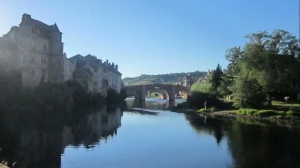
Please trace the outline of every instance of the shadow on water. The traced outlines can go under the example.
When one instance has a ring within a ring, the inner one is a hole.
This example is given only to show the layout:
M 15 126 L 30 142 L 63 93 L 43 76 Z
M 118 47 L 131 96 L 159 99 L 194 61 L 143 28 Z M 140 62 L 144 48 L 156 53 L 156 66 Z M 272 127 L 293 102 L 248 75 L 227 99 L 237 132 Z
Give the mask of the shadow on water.
M 300 129 L 292 129 L 284 127 L 279 127 L 272 125 L 251 125 L 240 122 L 237 120 L 225 120 L 221 119 L 207 118 L 196 115 L 185 115 L 186 118 L 195 131 L 201 134 L 208 134 L 215 137 L 216 143 L 219 145 L 224 138 L 226 138 L 227 145 L 234 162 L 226 166 L 229 167 L 247 168 L 260 167 L 268 168 L 283 167 L 295 168 L 300 167 Z
M 64 152 L 65 146 L 72 146 L 75 148 L 79 147 L 92 148 L 100 143 L 101 139 L 106 139 L 115 136 L 121 124 L 122 110 L 117 107 L 105 106 L 98 110 L 89 110 L 68 112 L 46 111 L 36 111 L 32 110 L 28 111 L 24 110 L 11 111 L 10 113 L 0 113 L 0 146 L 1 150 L 0 157 L 0 161 L 4 160 L 10 163 L 17 162 L 15 167 L 34 168 L 59 168 L 61 165 L 61 156 Z

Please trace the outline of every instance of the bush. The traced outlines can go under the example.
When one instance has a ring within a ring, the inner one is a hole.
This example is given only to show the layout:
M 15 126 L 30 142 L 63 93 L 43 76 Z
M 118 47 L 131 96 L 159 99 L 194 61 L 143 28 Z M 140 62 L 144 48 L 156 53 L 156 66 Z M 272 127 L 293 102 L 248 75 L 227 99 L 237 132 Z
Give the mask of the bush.
M 127 90 L 125 88 L 121 88 L 120 94 L 120 98 L 121 100 L 125 100 L 127 97 Z
M 259 108 L 264 107 L 264 105 L 266 101 L 267 96 L 263 91 L 262 87 L 259 84 L 257 80 L 253 79 L 249 79 L 241 77 L 238 77 L 233 88 L 233 94 L 234 106 L 240 108 Z
M 253 115 L 259 110 L 253 109 L 240 109 L 236 112 L 239 114 L 248 115 Z
M 212 107 L 205 109 L 206 108 L 202 108 L 197 111 L 199 112 L 212 112 L 218 110 L 214 107 Z
M 224 106 L 224 104 L 221 100 L 217 99 L 217 97 L 213 95 L 208 93 L 197 92 L 193 92 L 188 96 L 187 101 L 188 105 L 192 107 L 197 109 L 204 108 L 204 102 L 206 102 L 207 109 L 208 108 L 214 106 L 219 108 Z
M 255 113 L 254 114 L 255 116 L 266 117 L 275 116 L 279 113 L 273 110 L 260 110 Z
M 120 102 L 120 96 L 117 92 L 116 90 L 109 88 L 107 91 L 106 103 L 109 104 L 115 104 Z
M 292 111 L 290 110 L 286 112 L 286 117 L 288 118 L 292 118 L 299 119 L 300 117 L 300 112 Z
M 295 111 L 291 111 L 291 110 L 286 112 L 282 111 L 269 110 L 265 110 L 249 109 L 241 109 L 236 112 L 239 114 L 254 116 L 263 117 L 267 117 L 279 119 L 285 118 L 294 119 L 299 119 L 300 117 L 300 113 Z

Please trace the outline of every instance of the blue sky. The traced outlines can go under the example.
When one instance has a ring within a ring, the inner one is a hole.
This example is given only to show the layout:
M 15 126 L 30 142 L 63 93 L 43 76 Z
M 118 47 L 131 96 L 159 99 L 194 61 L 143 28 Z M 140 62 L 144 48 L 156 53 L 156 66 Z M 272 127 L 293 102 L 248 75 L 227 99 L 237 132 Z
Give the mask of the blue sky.
M 56 22 L 63 34 L 63 40 L 68 57 L 78 54 L 92 54 L 103 60 L 107 59 L 118 64 L 123 77 L 132 77 L 144 74 L 157 74 L 181 72 L 202 71 L 215 68 L 219 62 L 222 67 L 226 67 L 225 53 L 228 48 L 245 44 L 245 35 L 259 31 L 267 30 L 271 32 L 276 29 L 285 29 L 299 38 L 299 0 L 87 0 L 47 0 L 0 0 L 0 35 L 7 33 L 12 26 L 20 23 L 22 14 L 27 13 L 36 19 L 52 25 Z

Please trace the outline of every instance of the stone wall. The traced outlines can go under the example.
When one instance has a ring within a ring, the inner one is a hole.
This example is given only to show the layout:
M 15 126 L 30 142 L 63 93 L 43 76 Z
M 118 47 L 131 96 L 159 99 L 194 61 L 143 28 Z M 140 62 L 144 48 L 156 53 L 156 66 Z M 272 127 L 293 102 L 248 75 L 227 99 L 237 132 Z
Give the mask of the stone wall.
M 75 64 L 66 57 L 66 55 L 64 55 L 63 60 L 64 74 L 63 72 L 64 77 L 64 81 L 73 80 L 73 74 L 75 70 Z

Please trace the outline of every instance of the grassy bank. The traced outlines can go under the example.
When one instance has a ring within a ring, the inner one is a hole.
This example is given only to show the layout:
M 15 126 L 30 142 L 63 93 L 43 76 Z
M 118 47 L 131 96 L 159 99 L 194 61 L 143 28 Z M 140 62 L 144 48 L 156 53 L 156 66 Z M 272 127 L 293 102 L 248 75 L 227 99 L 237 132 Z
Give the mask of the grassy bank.
M 241 109 L 237 111 L 237 114 L 247 115 L 247 116 L 264 117 L 270 118 L 287 119 L 300 119 L 300 112 L 299 112 L 295 110 L 281 111 L 269 109 L 260 110 L 256 109 Z
M 247 108 L 242 109 L 228 108 L 228 107 L 223 109 L 219 107 L 220 108 L 213 107 L 213 106 L 205 108 L 195 109 L 197 108 L 192 108 L 186 103 L 180 104 L 176 107 L 169 110 L 181 113 L 192 114 L 203 115 L 211 117 L 230 118 L 234 118 L 238 120 L 247 121 L 247 122 L 251 121 L 251 123 L 256 122 L 267 121 L 279 125 L 287 125 L 300 126 L 300 103 L 289 103 L 281 101 L 272 101 L 273 106 L 267 109 L 245 109 Z

